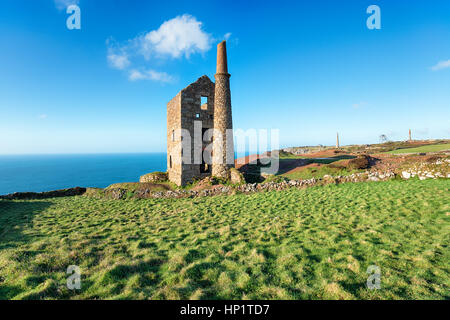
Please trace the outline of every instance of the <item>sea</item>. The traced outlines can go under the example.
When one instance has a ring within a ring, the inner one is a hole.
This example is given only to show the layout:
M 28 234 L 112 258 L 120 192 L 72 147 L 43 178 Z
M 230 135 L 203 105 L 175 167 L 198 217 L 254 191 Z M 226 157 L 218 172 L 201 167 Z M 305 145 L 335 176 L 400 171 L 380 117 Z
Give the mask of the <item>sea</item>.
M 16 192 L 41 192 L 76 187 L 91 187 L 104 188 L 114 183 L 131 182 L 138 182 L 141 176 L 152 171 L 167 171 L 167 153 L 121 153 L 119 154 L 65 154 L 43 155 L 0 155 L 0 196 Z M 235 157 L 244 157 L 255 152 L 243 151 L 245 152 L 235 152 Z
M 133 154 L 117 154 L 41 155 L 0 155 L 0 195 L 16 192 L 40 192 L 75 187 L 94 187 L 103 188 L 113 183 L 128 182 L 138 182 L 141 175 L 155 171 L 167 171 L 166 153 L 135 153 Z

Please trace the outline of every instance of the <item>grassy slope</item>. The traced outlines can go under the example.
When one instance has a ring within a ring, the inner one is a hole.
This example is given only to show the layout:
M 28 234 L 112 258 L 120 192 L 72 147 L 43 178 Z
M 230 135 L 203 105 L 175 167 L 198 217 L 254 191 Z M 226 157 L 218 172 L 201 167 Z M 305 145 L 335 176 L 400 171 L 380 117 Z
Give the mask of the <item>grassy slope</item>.
M 408 299 L 449 298 L 449 244 L 450 180 L 412 180 L 336 185 L 299 190 L 195 199 L 101 200 L 79 197 L 29 201 L 0 201 L 0 299 L 87 298 L 180 299 L 245 298 L 262 299 L 381 298 Z M 72 263 L 82 268 L 82 290 L 77 292 L 66 290 L 66 267 Z M 367 267 L 374 264 L 382 268 L 381 290 L 371 291 L 365 288 Z
M 391 154 L 412 153 L 417 153 L 436 152 L 446 150 L 450 150 L 450 144 L 437 144 L 433 145 L 430 145 L 413 148 L 401 149 L 399 149 L 387 152 L 387 153 Z
M 330 158 L 324 159 L 308 159 L 310 163 L 316 163 L 322 165 L 318 167 L 309 167 L 302 170 L 280 174 L 280 175 L 290 179 L 304 179 L 319 178 L 325 176 L 323 175 L 342 176 L 350 175 L 353 173 L 365 171 L 363 170 L 350 169 L 340 165 L 343 161 L 355 158 L 354 156 L 343 155 L 345 156 L 335 156 Z M 329 166 L 330 163 L 333 166 Z M 286 161 L 282 159 L 281 161 Z
M 353 174 L 351 173 L 361 172 L 365 170 L 350 170 L 344 167 L 331 167 L 325 165 L 325 166 L 306 168 L 304 170 L 296 171 L 289 173 L 285 173 L 281 175 L 290 179 L 304 179 L 319 178 L 325 175 L 340 176 L 345 176 Z

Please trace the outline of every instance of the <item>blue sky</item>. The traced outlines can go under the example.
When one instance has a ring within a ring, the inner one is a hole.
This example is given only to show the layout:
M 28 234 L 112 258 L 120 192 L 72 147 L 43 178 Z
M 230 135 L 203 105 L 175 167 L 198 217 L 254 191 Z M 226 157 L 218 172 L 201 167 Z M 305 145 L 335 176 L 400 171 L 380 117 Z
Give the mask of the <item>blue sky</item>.
M 386 134 L 392 141 L 406 139 L 410 127 L 415 138 L 450 138 L 450 2 L 446 0 L 424 1 L 342 1 L 169 1 L 74 0 L 81 8 L 81 30 L 67 30 L 66 19 L 70 16 L 64 11 L 68 0 L 5 0 L 0 8 L 0 135 L 0 154 L 36 153 L 149 152 L 166 151 L 166 103 L 183 88 L 204 74 L 214 79 L 216 44 L 227 37 L 234 128 L 279 129 L 281 146 L 333 144 L 338 130 L 342 144 L 376 143 L 380 134 Z M 377 4 L 381 10 L 381 30 L 369 30 L 366 25 L 368 5 Z

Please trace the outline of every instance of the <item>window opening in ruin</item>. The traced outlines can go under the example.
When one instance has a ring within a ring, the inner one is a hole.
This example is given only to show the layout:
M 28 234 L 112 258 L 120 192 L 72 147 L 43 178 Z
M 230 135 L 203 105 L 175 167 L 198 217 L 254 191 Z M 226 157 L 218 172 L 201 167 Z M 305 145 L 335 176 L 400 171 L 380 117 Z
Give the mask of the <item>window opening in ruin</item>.
M 203 110 L 207 110 L 208 108 L 208 97 L 206 96 L 201 96 L 201 109 Z

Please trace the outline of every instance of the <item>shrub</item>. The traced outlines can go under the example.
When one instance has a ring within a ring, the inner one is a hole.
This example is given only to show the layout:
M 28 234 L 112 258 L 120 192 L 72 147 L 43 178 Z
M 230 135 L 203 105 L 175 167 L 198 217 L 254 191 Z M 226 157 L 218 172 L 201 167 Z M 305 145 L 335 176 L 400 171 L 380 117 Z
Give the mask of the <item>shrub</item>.
M 370 164 L 369 161 L 369 157 L 365 155 L 352 159 L 351 159 L 348 164 L 348 168 L 351 169 L 365 169 L 369 168 Z

